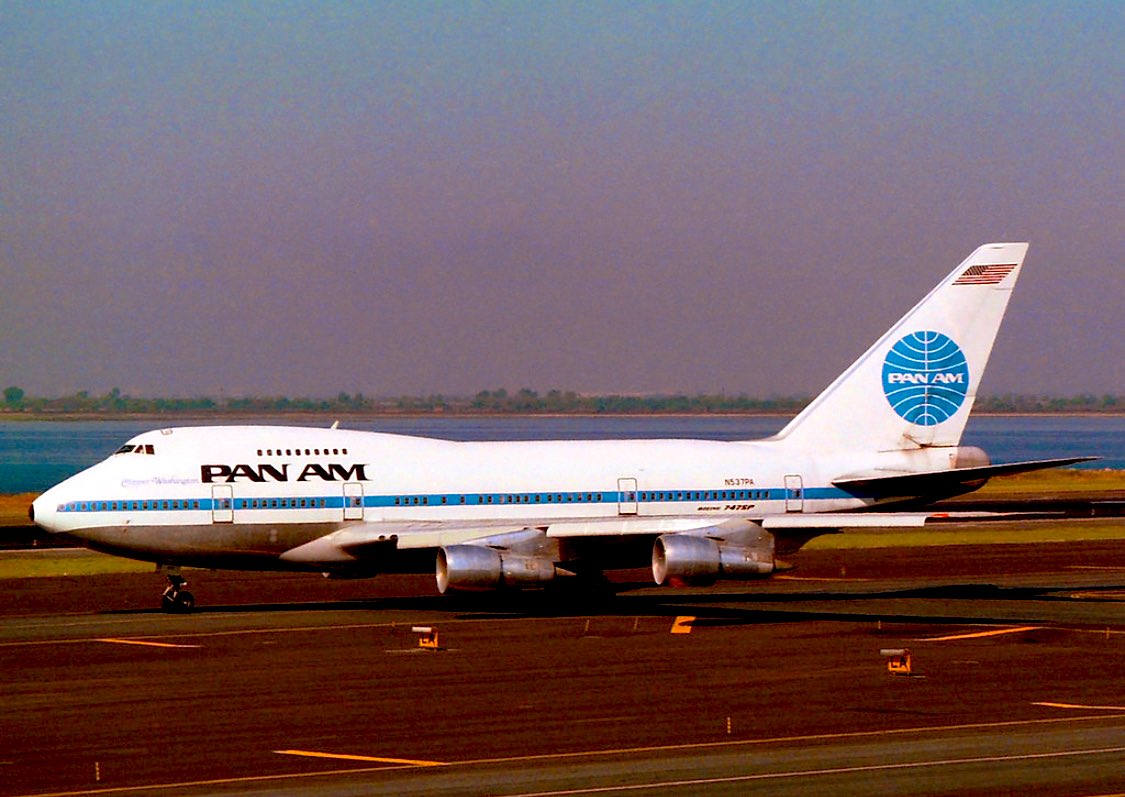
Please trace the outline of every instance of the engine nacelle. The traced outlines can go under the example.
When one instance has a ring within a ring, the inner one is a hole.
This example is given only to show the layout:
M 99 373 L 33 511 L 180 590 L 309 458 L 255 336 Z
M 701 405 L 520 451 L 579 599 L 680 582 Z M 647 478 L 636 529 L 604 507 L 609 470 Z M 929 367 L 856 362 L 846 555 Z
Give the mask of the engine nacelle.
M 747 546 L 717 541 L 707 537 L 679 534 L 660 536 L 654 544 L 652 563 L 654 580 L 659 586 L 669 582 L 693 585 L 710 585 L 720 577 L 730 579 L 746 579 L 768 575 L 774 571 L 772 544 L 766 545 Z
M 554 579 L 556 574 L 554 561 L 548 558 L 515 554 L 500 551 L 481 545 L 451 545 L 437 551 L 436 576 L 439 592 L 443 594 L 448 590 L 480 591 L 533 586 L 542 586 Z

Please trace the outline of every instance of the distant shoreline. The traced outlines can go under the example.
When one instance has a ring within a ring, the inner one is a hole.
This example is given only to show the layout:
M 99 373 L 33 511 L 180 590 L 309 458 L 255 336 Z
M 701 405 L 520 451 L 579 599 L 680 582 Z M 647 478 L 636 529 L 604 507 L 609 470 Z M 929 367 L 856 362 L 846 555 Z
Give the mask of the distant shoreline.
M 343 421 L 438 418 L 460 419 L 479 418 L 585 418 L 794 418 L 798 412 L 621 412 L 588 413 L 582 412 L 437 412 L 433 411 L 373 412 L 351 412 L 311 411 L 235 413 L 231 412 L 113 413 L 25 413 L 0 411 L 0 423 L 6 422 L 141 421 L 199 421 L 204 420 L 229 421 L 294 420 Z M 1125 408 L 1111 412 L 974 412 L 972 417 L 1002 417 L 1007 418 L 1030 417 L 1070 417 L 1114 418 L 1125 416 Z

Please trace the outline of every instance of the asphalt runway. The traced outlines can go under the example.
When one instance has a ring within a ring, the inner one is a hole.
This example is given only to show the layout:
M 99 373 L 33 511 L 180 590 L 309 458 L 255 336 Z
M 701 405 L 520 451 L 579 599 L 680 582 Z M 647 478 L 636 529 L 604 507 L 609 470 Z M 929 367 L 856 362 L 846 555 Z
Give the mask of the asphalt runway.
M 345 582 L 285 574 L 188 573 L 202 610 L 192 615 L 165 615 L 153 610 L 163 584 L 156 574 L 17 580 L 0 587 L 0 794 L 439 794 L 443 795 L 758 794 L 1104 795 L 1125 793 L 1125 550 L 1119 542 L 802 552 L 799 571 L 772 580 L 689 590 L 634 589 L 624 573 L 621 594 L 578 603 L 573 596 L 439 598 L 427 576 Z M 880 649 L 910 648 L 914 675 L 890 675 Z M 420 650 L 414 625 L 436 627 L 441 651 Z

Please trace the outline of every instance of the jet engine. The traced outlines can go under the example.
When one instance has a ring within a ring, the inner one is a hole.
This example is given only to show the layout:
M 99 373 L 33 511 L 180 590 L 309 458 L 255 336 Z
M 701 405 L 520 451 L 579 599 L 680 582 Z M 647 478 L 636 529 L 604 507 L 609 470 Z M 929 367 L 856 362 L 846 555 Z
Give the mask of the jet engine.
M 740 534 L 741 539 L 731 540 L 685 534 L 665 534 L 655 540 L 652 557 L 652 568 L 656 584 L 710 585 L 720 578 L 733 579 L 746 579 L 769 575 L 774 569 L 774 537 L 767 532 L 761 530 L 754 540 Z
M 480 545 L 451 545 L 440 549 L 437 554 L 436 575 L 439 592 L 443 594 L 448 590 L 491 590 L 509 587 L 543 586 L 556 577 L 554 558 L 516 554 Z

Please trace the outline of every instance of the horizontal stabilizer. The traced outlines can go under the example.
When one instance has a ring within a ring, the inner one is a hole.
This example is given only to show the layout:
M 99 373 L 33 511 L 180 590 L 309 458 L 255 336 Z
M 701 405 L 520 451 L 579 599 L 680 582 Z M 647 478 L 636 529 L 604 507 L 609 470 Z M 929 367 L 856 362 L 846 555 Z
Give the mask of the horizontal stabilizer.
M 834 480 L 833 485 L 854 494 L 875 498 L 906 496 L 931 495 L 935 496 L 952 495 L 967 491 L 970 486 L 996 476 L 1053 468 L 1098 459 L 1098 457 L 1078 457 L 1039 460 L 922 472 L 865 475 Z

